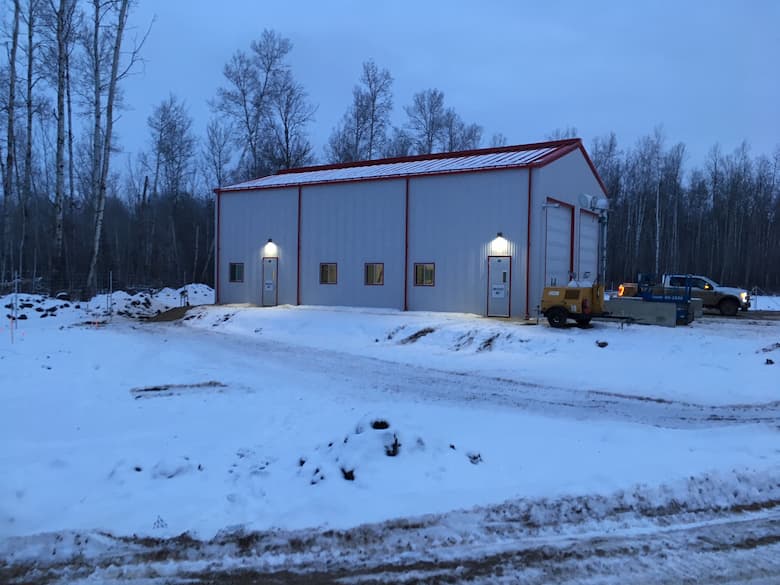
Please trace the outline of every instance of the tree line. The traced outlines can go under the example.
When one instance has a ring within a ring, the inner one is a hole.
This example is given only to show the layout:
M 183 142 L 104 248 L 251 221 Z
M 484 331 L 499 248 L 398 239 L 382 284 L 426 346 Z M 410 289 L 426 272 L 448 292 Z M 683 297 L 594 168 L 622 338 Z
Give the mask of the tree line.
M 125 154 L 112 126 L 124 106 L 123 84 L 143 57 L 143 42 L 150 31 L 127 30 L 127 21 L 134 4 L 129 0 L 12 0 L 4 16 L 7 58 L 0 69 L 0 166 L 3 194 L 0 228 L 0 293 L 9 291 L 17 274 L 24 289 L 85 295 L 106 287 L 110 275 L 116 288 L 178 286 L 187 282 L 213 283 L 215 244 L 213 188 L 319 162 L 337 163 L 505 145 L 506 137 L 498 133 L 485 140 L 482 126 L 462 119 L 437 88 L 422 89 L 395 115 L 392 74 L 371 60 L 364 62 L 342 118 L 336 122 L 320 155 L 309 138 L 317 108 L 289 65 L 292 42 L 275 31 L 266 30 L 247 48 L 237 50 L 224 66 L 222 82 L 208 102 L 212 113 L 203 136 L 196 135 L 185 99 L 172 93 L 155 106 L 147 118 L 147 147 L 140 153 Z M 627 148 L 620 148 L 614 133 L 595 139 L 590 152 L 611 196 L 608 282 L 624 280 L 639 271 L 699 271 L 716 278 L 780 291 L 780 197 L 777 183 L 780 149 L 772 156 L 751 156 L 747 143 L 728 155 L 713 146 L 704 168 L 686 169 L 684 144 L 667 145 L 660 129 Z M 549 138 L 564 138 L 577 132 L 571 128 L 555 131 Z
M 614 133 L 595 139 L 590 150 L 595 165 L 606 186 L 610 198 L 607 284 L 616 283 L 642 272 L 656 273 L 679 272 L 706 275 L 723 284 L 731 284 L 780 293 L 780 145 L 772 155 L 751 155 L 749 144 L 743 141 L 732 153 L 724 153 L 718 145 L 711 147 L 703 165 L 685 169 L 685 143 L 667 144 L 660 128 L 628 147 L 620 150 Z

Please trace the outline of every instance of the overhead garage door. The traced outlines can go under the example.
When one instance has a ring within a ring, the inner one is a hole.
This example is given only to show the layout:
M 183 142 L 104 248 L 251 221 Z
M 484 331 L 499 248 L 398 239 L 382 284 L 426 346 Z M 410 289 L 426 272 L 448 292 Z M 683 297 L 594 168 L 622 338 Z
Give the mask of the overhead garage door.
M 578 278 L 583 281 L 593 281 L 597 278 L 598 270 L 598 255 L 599 239 L 598 234 L 599 228 L 597 215 L 581 210 L 580 215 L 579 246 L 579 255 Z
M 572 248 L 572 232 L 573 210 L 567 206 L 550 202 L 546 209 L 546 249 L 545 272 L 545 285 L 552 285 L 565 286 L 569 281 L 569 274 L 572 268 L 571 252 Z

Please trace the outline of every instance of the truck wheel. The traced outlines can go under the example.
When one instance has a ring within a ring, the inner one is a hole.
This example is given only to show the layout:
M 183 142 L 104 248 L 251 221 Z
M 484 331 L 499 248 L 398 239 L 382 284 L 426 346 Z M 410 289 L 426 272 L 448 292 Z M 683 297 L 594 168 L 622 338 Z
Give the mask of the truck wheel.
M 581 318 L 577 319 L 576 323 L 579 328 L 586 328 L 590 327 L 591 318 L 589 317 L 584 317 L 586 318 Z
M 565 308 L 560 307 L 556 307 L 547 311 L 546 315 L 549 323 L 551 327 L 558 328 L 564 327 L 568 318 L 568 313 Z
M 736 299 L 730 298 L 726 298 L 721 301 L 718 306 L 721 314 L 725 316 L 736 316 L 739 309 L 739 303 Z

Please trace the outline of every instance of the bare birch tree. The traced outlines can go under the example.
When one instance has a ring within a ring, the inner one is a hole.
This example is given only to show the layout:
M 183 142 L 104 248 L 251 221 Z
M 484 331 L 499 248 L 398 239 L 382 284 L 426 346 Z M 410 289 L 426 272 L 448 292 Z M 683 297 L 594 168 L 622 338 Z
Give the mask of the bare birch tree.
M 392 93 L 392 77 L 387 69 L 381 69 L 370 59 L 364 63 L 359 84 L 354 87 L 352 93 L 352 102 L 339 125 L 333 129 L 326 148 L 326 156 L 330 162 L 347 162 L 361 160 L 371 160 L 384 151 L 387 141 L 387 131 L 390 126 L 390 114 L 393 106 Z
M 452 108 L 448 108 L 445 112 L 442 121 L 442 137 L 440 143 L 441 150 L 445 152 L 450 152 L 476 149 L 480 147 L 483 129 L 477 124 L 466 124 L 456 112 Z
M 437 144 L 441 142 L 445 135 L 444 122 L 445 113 L 444 98 L 444 93 L 436 89 L 429 89 L 415 94 L 411 105 L 404 108 L 407 115 L 407 125 L 411 132 L 415 146 L 416 154 L 428 154 L 433 153 Z
M 13 262 L 11 245 L 12 241 L 11 226 L 11 207 L 13 198 L 15 161 L 16 149 L 15 126 L 16 83 L 17 77 L 16 66 L 21 8 L 19 0 L 14 0 L 13 20 L 8 65 L 8 81 L 6 131 L 6 158 L 3 177 L 3 187 L 4 197 L 3 202 L 2 239 L 2 261 L 0 265 L 0 281 L 6 280 L 6 270 L 10 270 Z
M 93 161 L 94 169 L 100 169 L 93 177 L 98 183 L 92 187 L 97 187 L 96 197 L 94 227 L 94 234 L 90 264 L 86 283 L 88 288 L 92 289 L 96 288 L 96 267 L 100 249 L 100 244 L 103 227 L 107 182 L 110 164 L 112 136 L 114 119 L 113 114 L 117 91 L 117 84 L 120 78 L 120 64 L 121 48 L 128 14 L 129 0 L 119 0 L 113 6 L 117 11 L 116 23 L 113 29 L 113 46 L 106 104 L 105 130 L 102 134 L 102 150 L 95 149 Z M 99 51 L 95 53 L 95 65 L 96 77 L 94 81 L 95 85 L 95 139 L 100 135 L 99 118 L 98 114 L 101 88 L 99 70 L 100 66 Z M 94 0 L 95 18 L 95 48 L 99 50 L 99 24 L 102 19 L 100 15 L 101 9 L 100 0 Z
M 50 259 L 50 286 L 53 291 L 64 286 L 65 261 L 63 243 L 64 228 L 65 190 L 65 142 L 66 138 L 65 127 L 66 112 L 65 108 L 67 55 L 73 32 L 73 22 L 75 11 L 75 2 L 71 0 L 60 0 L 57 6 L 51 1 L 51 10 L 55 20 L 55 33 L 56 43 L 55 47 L 56 63 L 56 123 L 55 196 L 54 204 L 55 210 L 54 241 L 52 255 Z
M 235 137 L 235 145 L 242 151 L 237 174 L 239 180 L 252 178 L 265 174 L 268 170 L 262 158 L 265 142 L 263 134 L 265 122 L 268 118 L 272 100 L 289 70 L 286 59 L 292 48 L 292 43 L 274 31 L 265 29 L 260 39 L 251 43 L 249 52 L 238 50 L 224 67 L 223 72 L 227 85 L 217 89 L 217 97 L 212 106 L 214 110 L 225 116 L 238 131 Z
M 32 195 L 33 164 L 32 160 L 33 148 L 33 118 L 35 107 L 33 90 L 38 80 L 37 74 L 34 68 L 37 48 L 36 37 L 37 20 L 42 0 L 28 0 L 26 16 L 27 41 L 26 50 L 26 83 L 25 106 L 26 118 L 23 173 L 22 186 L 19 190 L 19 228 L 20 232 L 18 246 L 18 271 L 21 276 L 24 272 L 25 248 L 26 247 L 28 216 L 28 204 Z
M 306 132 L 306 126 L 313 119 L 316 108 L 309 103 L 307 95 L 302 86 L 294 80 L 290 72 L 286 72 L 283 79 L 279 81 L 266 114 L 264 128 L 263 159 L 269 169 L 274 172 L 280 169 L 287 169 L 309 164 L 312 160 L 312 147 Z

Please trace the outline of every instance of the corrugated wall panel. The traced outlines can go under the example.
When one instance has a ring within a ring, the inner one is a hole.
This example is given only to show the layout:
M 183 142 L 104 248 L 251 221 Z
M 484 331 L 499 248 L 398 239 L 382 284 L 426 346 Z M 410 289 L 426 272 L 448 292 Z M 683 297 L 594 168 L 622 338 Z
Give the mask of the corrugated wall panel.
M 409 273 L 409 310 L 424 310 L 462 312 L 485 314 L 487 306 L 487 255 L 500 255 L 490 247 L 498 232 L 502 232 L 507 241 L 506 255 L 512 256 L 512 288 L 511 292 L 512 316 L 523 315 L 525 299 L 525 266 L 527 170 L 483 172 L 453 176 L 410 178 Z M 414 263 L 435 263 L 435 287 L 414 286 Z
M 302 187 L 301 274 L 301 302 L 305 304 L 403 308 L 405 211 L 405 179 L 309 186 Z M 364 263 L 384 263 L 384 286 L 368 286 L 364 284 Z M 335 285 L 319 283 L 319 263 L 334 263 L 338 264 L 338 281 Z
M 601 186 L 591 170 L 580 150 L 576 150 L 547 165 L 533 171 L 531 256 L 530 311 L 532 317 L 538 315 L 539 305 L 544 284 L 545 236 L 544 205 L 549 197 L 573 205 L 575 212 L 575 217 L 579 217 L 579 195 L 583 193 L 596 196 L 602 196 Z M 575 245 L 575 256 L 573 263 L 576 268 L 579 261 L 579 248 Z M 579 226 L 575 226 L 574 242 L 579 241 Z
M 548 204 L 545 214 L 546 233 L 545 242 L 545 267 L 544 286 L 566 286 L 570 279 L 569 275 L 572 264 L 571 252 L 572 248 L 572 241 L 571 237 L 573 217 L 571 208 L 563 205 L 556 207 Z
M 295 304 L 297 291 L 297 188 L 256 192 L 230 192 L 220 194 L 219 303 L 261 303 L 262 270 L 261 261 L 268 238 L 272 238 L 277 247 L 276 255 L 279 259 L 278 304 Z M 244 283 L 229 283 L 229 264 L 233 262 L 244 263 Z

